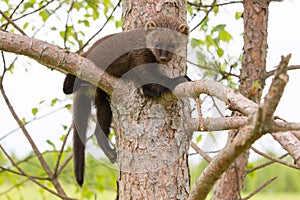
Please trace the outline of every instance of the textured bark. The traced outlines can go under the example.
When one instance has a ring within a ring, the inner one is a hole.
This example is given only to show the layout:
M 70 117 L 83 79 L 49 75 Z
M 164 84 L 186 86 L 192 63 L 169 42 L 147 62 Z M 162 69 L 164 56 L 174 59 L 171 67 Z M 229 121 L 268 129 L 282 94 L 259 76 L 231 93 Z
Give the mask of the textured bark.
M 190 180 L 188 164 L 188 150 L 191 136 L 191 132 L 186 132 L 185 123 L 190 120 L 190 111 L 189 102 L 185 100 L 178 100 L 174 98 L 157 100 L 143 97 L 136 92 L 133 87 L 124 88 L 120 82 L 121 88 L 115 90 L 112 96 L 112 104 L 114 116 L 114 127 L 117 134 L 117 145 L 119 169 L 118 193 L 119 199 L 187 199 L 189 194 Z M 181 0 L 169 1 L 157 0 L 145 1 L 127 0 L 123 2 L 123 28 L 127 30 L 142 26 L 150 18 L 159 14 L 170 15 L 181 18 L 185 20 L 185 1 Z M 171 76 L 177 76 L 185 73 L 186 69 L 184 60 L 175 59 L 175 62 L 170 65 Z
M 263 88 L 265 84 L 266 66 L 267 44 L 267 34 L 268 12 L 268 1 L 248 0 L 243 2 L 244 6 L 244 11 L 243 15 L 244 21 L 244 49 L 241 74 L 240 77 L 240 82 L 239 91 L 245 96 L 259 104 L 261 97 Z M 243 187 L 243 184 L 246 173 L 247 161 L 249 156 L 249 151 L 244 152 L 246 153 L 241 154 L 225 173 L 222 176 L 215 186 L 212 199 L 216 200 L 220 199 L 225 200 L 234 200 L 240 198 L 240 192 Z M 237 134 L 240 134 L 239 130 L 229 132 L 228 145 L 230 144 Z M 258 85 L 254 86 L 254 82 L 258 83 Z M 233 115 L 239 115 L 237 112 Z

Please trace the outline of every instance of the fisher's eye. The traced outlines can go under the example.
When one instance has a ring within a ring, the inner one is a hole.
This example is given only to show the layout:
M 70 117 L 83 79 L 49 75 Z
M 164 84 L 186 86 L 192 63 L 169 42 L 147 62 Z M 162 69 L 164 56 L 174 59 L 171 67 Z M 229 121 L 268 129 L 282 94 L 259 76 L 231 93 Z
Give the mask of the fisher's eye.
M 155 44 L 154 48 L 155 47 L 157 49 L 161 49 L 161 46 L 163 45 L 159 44 Z
M 169 46 L 170 50 L 174 50 L 176 47 L 177 46 L 173 43 L 172 42 Z

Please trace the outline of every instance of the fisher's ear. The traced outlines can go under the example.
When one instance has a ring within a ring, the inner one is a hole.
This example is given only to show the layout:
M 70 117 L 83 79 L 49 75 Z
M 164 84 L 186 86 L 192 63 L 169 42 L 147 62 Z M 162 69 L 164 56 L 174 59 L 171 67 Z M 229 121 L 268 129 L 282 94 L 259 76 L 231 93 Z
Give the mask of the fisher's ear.
M 178 30 L 179 32 L 184 34 L 187 35 L 189 34 L 189 27 L 185 24 L 181 24 L 178 28 Z
M 147 31 L 148 31 L 158 26 L 156 24 L 154 21 L 150 21 L 146 23 L 144 28 L 146 32 Z

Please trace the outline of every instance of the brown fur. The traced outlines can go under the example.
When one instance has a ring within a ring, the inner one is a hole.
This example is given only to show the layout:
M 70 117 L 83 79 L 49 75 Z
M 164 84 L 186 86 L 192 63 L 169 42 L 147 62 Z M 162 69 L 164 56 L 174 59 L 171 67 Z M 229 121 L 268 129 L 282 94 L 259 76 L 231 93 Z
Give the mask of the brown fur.
M 154 97 L 159 97 L 165 93 L 170 92 L 180 83 L 188 80 L 188 78 L 182 76 L 174 78 L 170 78 L 164 75 L 160 71 L 161 63 L 168 63 L 179 50 L 185 49 L 187 41 L 188 28 L 186 24 L 182 22 L 178 19 L 173 17 L 160 16 L 145 24 L 145 35 L 141 35 L 137 34 L 136 39 L 142 42 L 142 47 L 145 44 L 144 48 L 133 50 L 121 55 L 111 62 L 106 57 L 118 50 L 115 45 L 110 44 L 114 41 L 114 37 L 124 36 L 120 33 L 107 36 L 99 40 L 83 55 L 93 61 L 96 65 L 100 67 L 108 73 L 117 77 L 122 77 L 125 73 L 134 71 L 128 78 L 132 80 L 136 86 L 141 88 L 145 96 Z M 73 107 L 74 133 L 74 147 L 73 145 L 75 173 L 77 182 L 82 185 L 84 178 L 84 153 L 86 138 L 86 131 L 91 108 L 91 103 L 93 100 L 97 111 L 97 118 L 98 122 L 96 126 L 95 134 L 99 145 L 111 162 L 116 162 L 116 152 L 111 147 L 108 140 L 109 130 L 112 118 L 112 114 L 107 94 L 97 87 L 95 96 L 90 95 L 87 89 L 95 87 L 90 84 L 77 78 L 73 75 L 67 73 L 63 89 L 66 94 L 70 94 L 76 91 L 75 94 Z M 181 37 L 167 33 L 159 34 L 155 28 L 160 27 L 172 30 L 181 35 Z M 126 44 L 127 40 L 120 40 L 124 41 L 123 48 L 126 49 Z M 148 63 L 150 65 L 143 68 L 138 67 Z M 104 65 L 108 65 L 107 69 L 103 69 Z M 187 37 L 182 37 L 183 33 Z M 110 39 L 112 42 L 108 42 Z M 107 56 L 104 55 L 106 52 Z

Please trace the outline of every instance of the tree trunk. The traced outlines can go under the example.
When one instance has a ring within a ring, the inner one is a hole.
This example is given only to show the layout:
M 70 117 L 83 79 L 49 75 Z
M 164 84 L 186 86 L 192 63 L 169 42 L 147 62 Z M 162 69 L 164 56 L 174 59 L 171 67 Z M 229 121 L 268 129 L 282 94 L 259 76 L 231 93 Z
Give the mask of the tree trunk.
M 240 83 L 239 90 L 243 95 L 256 102 L 259 103 L 261 98 L 263 88 L 265 84 L 266 66 L 267 44 L 267 34 L 268 12 L 268 1 L 249 0 L 243 1 L 244 7 L 243 20 L 244 18 L 244 49 L 241 74 L 240 77 Z M 220 180 L 215 184 L 212 200 L 233 200 L 240 199 L 240 192 L 243 187 L 249 152 L 248 151 L 239 156 L 235 162 L 231 166 L 222 176 Z M 228 143 L 230 143 L 239 132 L 238 130 L 229 132 Z M 234 113 L 234 115 L 238 115 L 238 113 Z
M 190 189 L 190 178 L 188 164 L 188 151 L 191 137 L 191 133 L 185 131 L 184 123 L 190 119 L 190 108 L 188 100 L 157 100 L 141 96 L 135 91 L 134 87 L 126 88 L 123 85 L 119 90 L 115 90 L 112 96 L 112 108 L 114 116 L 114 126 L 117 137 L 117 145 L 119 169 L 118 192 L 119 199 L 187 199 Z M 148 19 L 159 14 L 168 15 L 179 17 L 185 20 L 186 12 L 186 2 L 183 0 L 177 0 L 169 2 L 162 0 L 141 1 L 131 0 L 125 0 L 123 3 L 123 28 L 126 30 L 142 27 Z M 175 61 L 170 65 L 172 76 L 177 76 L 186 72 L 186 60 L 174 59 Z

